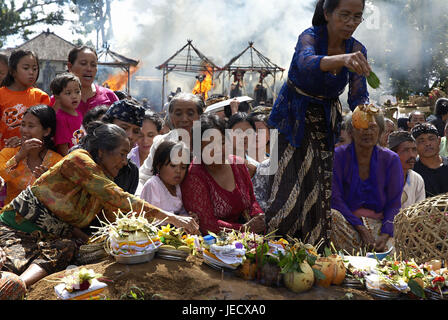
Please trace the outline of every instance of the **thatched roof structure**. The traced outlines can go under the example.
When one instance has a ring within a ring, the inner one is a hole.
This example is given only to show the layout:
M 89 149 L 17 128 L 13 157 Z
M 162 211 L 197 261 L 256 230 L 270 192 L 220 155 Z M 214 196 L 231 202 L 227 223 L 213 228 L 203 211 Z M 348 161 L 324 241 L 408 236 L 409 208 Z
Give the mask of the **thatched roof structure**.
M 64 39 L 47 29 L 47 31 L 45 31 L 33 38 L 14 48 L 8 48 L 2 51 L 4 53 L 8 55 L 13 51 L 22 49 L 25 50 L 30 50 L 36 53 L 41 61 L 56 61 L 67 62 L 69 52 L 74 48 L 78 46 Z M 135 66 L 140 62 L 126 57 L 113 51 L 107 47 L 97 51 L 98 57 L 98 64 L 114 67 L 126 67 Z
M 7 48 L 2 52 L 8 55 L 15 50 L 30 50 L 36 53 L 40 60 L 55 61 L 67 61 L 68 54 L 72 49 L 76 47 L 74 44 L 62 38 L 51 32 L 47 28 L 47 31 L 45 31 L 33 38 L 18 46 L 14 48 Z
M 48 74 L 43 73 L 40 77 L 42 80 L 42 89 L 48 90 L 49 83 L 56 74 L 66 69 L 66 65 L 69 53 L 72 49 L 77 47 L 76 45 L 60 37 L 48 29 L 35 37 L 14 48 L 8 48 L 0 52 L 1 52 L 9 56 L 12 51 L 21 49 L 26 50 L 30 50 L 36 53 L 41 63 L 47 63 L 59 65 L 58 70 L 52 70 Z M 130 67 L 136 67 L 139 63 L 139 61 L 128 58 L 111 50 L 107 46 L 97 51 L 98 59 L 98 64 L 110 67 L 118 67 L 127 72 L 127 85 L 126 89 L 129 93 L 130 77 Z

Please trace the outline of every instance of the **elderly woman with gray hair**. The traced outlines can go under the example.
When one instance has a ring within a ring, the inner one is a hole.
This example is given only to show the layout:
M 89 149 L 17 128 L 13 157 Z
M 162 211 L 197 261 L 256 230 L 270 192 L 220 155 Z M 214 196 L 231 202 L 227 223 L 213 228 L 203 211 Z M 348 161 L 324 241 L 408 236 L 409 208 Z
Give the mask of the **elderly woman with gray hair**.
M 192 130 L 194 121 L 198 121 L 205 108 L 205 104 L 202 98 L 191 93 L 180 92 L 170 100 L 168 108 L 168 117 L 172 130 L 165 134 L 161 135 L 155 137 L 148 156 L 139 169 L 139 183 L 137 188 L 136 195 L 140 195 L 146 181 L 153 176 L 152 167 L 152 163 L 155 151 L 162 141 L 171 141 L 178 142 L 182 135 L 179 129 L 184 129 L 189 135 L 189 141 L 184 141 L 190 150 L 192 150 L 193 140 Z
M 351 253 L 363 249 L 374 250 L 379 253 L 386 250 L 392 245 L 393 231 L 393 218 L 399 211 L 401 207 L 401 198 L 404 182 L 403 170 L 401 164 L 400 159 L 396 153 L 378 145 L 378 140 L 384 130 L 384 115 L 380 112 L 372 116 L 367 129 L 360 129 L 354 128 L 349 118 L 347 130 L 351 133 L 353 141 L 349 144 L 335 148 L 331 208 L 332 206 L 330 238 L 337 249 L 344 249 Z

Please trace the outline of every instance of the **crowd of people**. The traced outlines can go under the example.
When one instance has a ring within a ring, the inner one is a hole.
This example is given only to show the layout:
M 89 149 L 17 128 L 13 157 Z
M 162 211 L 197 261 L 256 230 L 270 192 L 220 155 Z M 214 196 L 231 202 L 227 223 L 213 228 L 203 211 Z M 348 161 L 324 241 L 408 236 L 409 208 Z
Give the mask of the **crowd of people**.
M 180 91 L 168 101 L 165 117 L 131 97 L 98 85 L 94 82 L 97 72 L 98 58 L 95 50 L 84 45 L 68 52 L 67 72 L 54 77 L 49 94 L 35 87 L 39 72 L 38 56 L 31 51 L 16 50 L 6 59 L 7 69 L 0 68 L 0 112 L 0 172 L 3 201 L 0 215 L 0 298 L 14 299 L 22 297 L 30 286 L 49 274 L 63 270 L 72 262 L 80 245 L 87 243 L 93 227 L 103 218 L 113 221 L 113 212 L 145 209 L 146 217 L 158 219 L 197 235 L 235 229 L 264 234 L 274 231 L 281 236 L 293 236 L 313 244 L 322 240 L 350 253 L 364 247 L 377 252 L 388 251 L 393 245 L 394 234 L 393 219 L 400 210 L 426 198 L 448 192 L 448 180 L 443 178 L 448 169 L 448 99 L 439 99 L 435 106 L 435 115 L 426 119 L 424 112 L 413 112 L 403 122 L 385 118 L 381 111 L 372 117 L 366 129 L 354 128 L 350 114 L 343 117 L 338 97 L 346 85 L 350 85 L 349 104 L 351 111 L 359 104 L 369 103 L 365 76 L 370 72 L 365 47 L 346 33 L 341 38 L 340 23 L 351 24 L 355 30 L 362 19 L 364 1 L 318 1 L 312 27 L 300 35 L 288 77 L 273 107 L 252 105 L 232 100 L 224 110 L 206 111 L 216 100 Z M 0 66 L 6 61 L 0 55 Z
M 79 246 L 87 242 L 92 232 L 102 218 L 113 221 L 115 212 L 119 209 L 126 213 L 131 207 L 138 211 L 143 207 L 147 217 L 163 220 L 192 234 L 205 234 L 209 231 L 218 232 L 222 229 L 245 229 L 261 233 L 265 232 L 264 215 L 255 195 L 252 182 L 258 163 L 269 158 L 269 140 L 257 139 L 255 150 L 261 150 L 261 156 L 249 154 L 249 136 L 255 137 L 261 129 L 268 129 L 266 112 L 253 110 L 249 114 L 247 105 L 232 101 L 230 120 L 223 114 L 203 113 L 211 102 L 191 93 L 180 92 L 170 99 L 166 118 L 129 96 L 98 85 L 94 82 L 97 71 L 97 55 L 93 48 L 82 46 L 69 51 L 66 72 L 58 75 L 52 80 L 49 94 L 34 86 L 39 76 L 39 59 L 33 51 L 15 50 L 5 59 L 7 67 L 0 80 L 1 135 L 0 168 L 2 198 L 0 216 L 0 260 L 1 272 L 0 287 L 1 297 L 11 299 L 19 297 L 33 284 L 47 275 L 62 270 L 74 261 Z M 194 155 L 192 138 L 196 133 L 201 137 L 207 129 L 216 129 L 220 134 L 220 141 L 201 142 L 200 149 L 215 148 L 215 157 L 220 156 L 223 163 L 204 163 L 201 158 L 202 152 Z M 227 129 L 241 130 L 245 135 L 240 158 L 233 154 L 226 156 Z M 180 153 L 182 162 L 176 164 L 171 157 L 173 152 Z M 196 120 L 201 124 L 196 128 L 192 125 Z M 263 132 L 263 138 L 270 135 Z

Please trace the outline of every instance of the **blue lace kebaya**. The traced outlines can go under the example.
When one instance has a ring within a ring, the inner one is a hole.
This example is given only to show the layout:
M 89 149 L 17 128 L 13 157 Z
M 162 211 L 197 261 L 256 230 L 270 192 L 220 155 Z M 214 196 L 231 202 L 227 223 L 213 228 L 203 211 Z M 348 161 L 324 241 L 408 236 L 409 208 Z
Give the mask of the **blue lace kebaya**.
M 298 88 L 308 95 L 316 97 L 326 97 L 322 100 L 299 94 L 285 82 L 281 89 L 273 107 L 268 123 L 278 129 L 280 133 L 284 134 L 292 146 L 299 147 L 304 136 L 305 114 L 309 102 L 324 105 L 328 133 L 332 131 L 330 122 L 331 112 L 331 101 L 339 98 L 348 83 L 349 84 L 348 103 L 351 110 L 360 104 L 369 103 L 366 78 L 350 71 L 345 66 L 336 76 L 330 72 L 325 72 L 320 69 L 320 62 L 322 58 L 328 55 L 328 36 L 327 25 L 310 27 L 299 36 L 288 74 L 289 80 Z M 345 53 L 361 51 L 367 59 L 367 49 L 359 42 L 352 37 L 345 41 Z M 333 134 L 329 134 L 329 147 L 334 148 Z

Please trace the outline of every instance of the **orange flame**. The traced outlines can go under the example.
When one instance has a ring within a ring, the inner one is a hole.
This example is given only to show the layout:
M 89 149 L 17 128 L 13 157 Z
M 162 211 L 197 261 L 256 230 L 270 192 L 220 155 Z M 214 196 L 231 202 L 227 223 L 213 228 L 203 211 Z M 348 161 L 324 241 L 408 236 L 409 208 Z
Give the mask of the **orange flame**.
M 206 77 L 204 79 L 201 83 L 198 79 L 192 91 L 193 95 L 194 94 L 202 95 L 205 101 L 208 97 L 208 91 L 210 91 L 214 86 L 212 78 L 213 73 L 213 69 L 209 66 L 207 66 L 207 70 L 200 73 Z
M 121 90 L 126 86 L 128 79 L 128 73 L 126 72 L 122 72 L 115 74 L 109 75 L 108 80 L 104 81 L 103 86 L 108 88 L 112 90 L 113 91 Z M 135 66 L 131 66 L 130 68 L 129 77 L 131 78 L 134 73 L 139 69 L 139 66 L 133 67 Z

